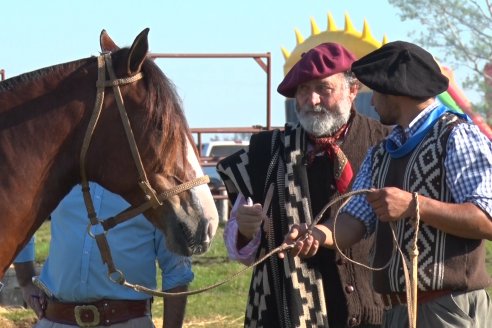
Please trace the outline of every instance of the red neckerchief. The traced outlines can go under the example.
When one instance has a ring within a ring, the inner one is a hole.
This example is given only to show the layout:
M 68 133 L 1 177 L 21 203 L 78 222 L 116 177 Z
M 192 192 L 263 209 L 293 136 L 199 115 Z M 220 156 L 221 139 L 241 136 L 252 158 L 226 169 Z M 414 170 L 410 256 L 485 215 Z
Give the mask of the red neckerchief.
M 318 137 L 308 134 L 308 138 L 314 145 L 314 149 L 307 153 L 307 164 L 310 165 L 313 161 L 316 155 L 322 152 L 326 153 L 329 158 L 333 160 L 333 171 L 337 189 L 340 194 L 343 194 L 347 189 L 354 175 L 349 161 L 338 144 L 338 141 L 343 139 L 346 133 L 354 115 L 352 114 L 347 123 L 331 136 L 325 137 Z

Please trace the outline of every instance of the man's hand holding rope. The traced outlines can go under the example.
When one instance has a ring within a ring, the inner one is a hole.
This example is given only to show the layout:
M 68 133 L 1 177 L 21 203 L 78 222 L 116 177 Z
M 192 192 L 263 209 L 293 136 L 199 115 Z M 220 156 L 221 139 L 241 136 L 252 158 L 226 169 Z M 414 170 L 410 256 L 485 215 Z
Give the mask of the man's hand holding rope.
M 320 246 L 324 244 L 326 239 L 327 234 L 331 234 L 327 227 L 321 224 L 317 225 L 310 229 L 307 224 L 300 225 L 294 224 L 286 236 L 283 245 L 289 245 L 293 244 L 293 247 L 289 253 L 293 256 L 299 256 L 302 258 L 308 258 L 314 256 L 317 252 Z M 283 259 L 285 256 L 285 252 L 279 252 L 279 258 Z
M 367 199 L 378 219 L 384 222 L 398 221 L 403 218 L 409 217 L 413 217 L 415 213 L 415 204 L 413 195 L 411 193 L 395 187 L 387 187 L 380 189 L 373 189 L 366 195 Z
M 347 248 L 362 239 L 365 234 L 365 226 L 360 220 L 347 214 L 342 214 L 337 222 L 343 222 L 335 227 L 336 219 L 331 219 L 322 224 L 317 224 L 312 227 L 305 225 L 293 225 L 291 229 L 284 239 L 284 245 L 292 245 L 291 255 L 303 258 L 308 258 L 314 256 L 317 252 L 320 246 L 335 248 L 338 244 L 338 248 L 343 249 Z M 378 219 L 384 222 L 396 221 L 406 217 L 414 216 L 415 206 L 413 194 L 392 186 L 380 189 L 374 189 L 362 191 L 356 191 L 352 193 L 366 193 L 367 200 L 372 207 Z M 281 252 L 278 257 L 285 258 L 285 252 Z

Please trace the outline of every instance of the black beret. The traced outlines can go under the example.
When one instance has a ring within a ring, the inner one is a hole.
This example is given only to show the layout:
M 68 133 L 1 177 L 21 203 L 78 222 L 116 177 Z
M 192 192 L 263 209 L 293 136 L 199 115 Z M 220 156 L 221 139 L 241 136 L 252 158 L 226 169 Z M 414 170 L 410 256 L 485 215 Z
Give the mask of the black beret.
M 431 54 L 422 48 L 414 44 L 402 41 L 394 41 L 386 44 L 356 61 L 352 65 L 352 71 L 361 82 L 371 89 L 380 93 L 401 96 L 406 96 L 418 98 L 433 97 L 447 90 L 449 82 L 448 78 L 442 74 L 439 66 Z

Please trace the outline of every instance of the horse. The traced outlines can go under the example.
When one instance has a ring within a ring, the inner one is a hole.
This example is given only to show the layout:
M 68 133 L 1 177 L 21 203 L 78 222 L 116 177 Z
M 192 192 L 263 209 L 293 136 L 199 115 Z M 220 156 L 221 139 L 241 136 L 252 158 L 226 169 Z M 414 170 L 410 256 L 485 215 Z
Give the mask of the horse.
M 17 254 L 67 193 L 78 184 L 82 184 L 89 217 L 92 224 L 101 222 L 93 211 L 87 181 L 94 181 L 111 191 L 120 195 L 132 205 L 124 219 L 142 212 L 147 219 L 165 234 L 168 248 L 175 253 L 188 256 L 205 252 L 210 246 L 218 225 L 218 216 L 214 201 L 198 161 L 198 153 L 185 117 L 180 100 L 172 83 L 148 55 L 148 27 L 136 37 L 131 47 L 119 48 L 103 29 L 100 36 L 102 54 L 32 71 L 0 82 L 0 245 L 0 280 Z M 109 81 L 105 77 L 107 72 L 110 76 Z

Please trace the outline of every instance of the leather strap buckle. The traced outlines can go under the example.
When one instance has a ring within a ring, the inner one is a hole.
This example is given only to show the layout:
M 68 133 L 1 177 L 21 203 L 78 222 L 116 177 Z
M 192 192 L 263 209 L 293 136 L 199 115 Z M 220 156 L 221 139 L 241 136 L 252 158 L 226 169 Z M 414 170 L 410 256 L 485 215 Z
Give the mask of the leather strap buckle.
M 74 310 L 74 314 L 76 322 L 80 327 L 94 327 L 100 324 L 100 315 L 99 311 L 96 306 L 92 305 L 78 305 L 80 306 L 75 306 Z M 92 315 L 92 321 L 90 319 Z

